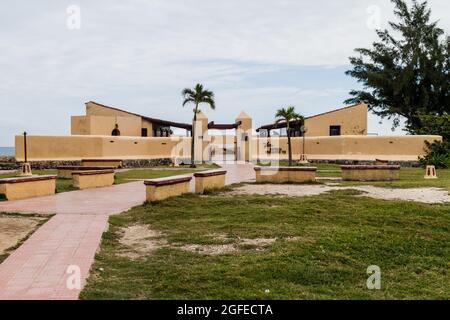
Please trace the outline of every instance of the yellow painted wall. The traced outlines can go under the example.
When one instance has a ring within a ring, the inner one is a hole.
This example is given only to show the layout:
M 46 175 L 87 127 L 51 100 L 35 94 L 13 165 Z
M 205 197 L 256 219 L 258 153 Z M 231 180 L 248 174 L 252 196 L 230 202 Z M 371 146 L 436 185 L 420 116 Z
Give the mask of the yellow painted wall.
M 372 160 L 376 158 L 402 160 L 416 160 L 419 155 L 425 154 L 424 147 L 424 141 L 434 142 L 442 140 L 442 136 L 435 136 L 431 135 L 425 136 L 371 136 L 356 135 L 352 136 L 318 137 L 305 137 L 305 152 L 310 159 L 349 159 Z M 265 155 L 265 148 L 263 147 L 268 140 L 267 138 L 253 138 L 253 160 L 259 153 L 259 158 L 271 158 Z M 288 145 L 286 137 L 273 137 L 269 139 L 273 148 L 279 147 L 286 152 L 279 155 L 281 159 L 288 159 Z M 302 137 L 292 138 L 293 159 L 299 159 L 302 149 Z
M 142 128 L 146 128 L 147 130 L 147 135 L 148 137 L 152 137 L 153 135 L 153 127 L 152 123 L 144 119 L 142 119 L 142 123 L 141 126 Z
M 190 157 L 190 137 L 160 137 L 144 138 L 140 137 L 84 136 L 44 136 L 28 135 L 28 156 L 30 160 L 35 160 L 99 158 L 137 159 L 175 157 Z M 417 156 L 424 154 L 424 141 L 442 140 L 441 136 L 363 136 L 316 137 L 306 137 L 306 153 L 310 159 L 358 159 L 362 160 L 379 158 L 391 160 L 417 160 Z M 264 152 L 261 141 L 266 141 L 262 138 L 252 137 L 252 160 L 256 159 L 259 153 L 259 158 L 270 158 Z M 273 147 L 280 146 L 286 153 L 281 155 L 281 159 L 287 160 L 287 138 L 270 138 Z M 292 138 L 294 159 L 299 159 L 301 152 L 302 138 Z M 16 136 L 16 157 L 19 161 L 23 160 L 23 136 Z
M 140 137 L 86 136 L 41 136 L 27 135 L 28 158 L 31 160 L 48 160 L 55 159 L 78 160 L 84 158 L 107 158 L 130 159 L 160 158 L 171 157 L 189 157 L 190 153 L 190 137 L 160 137 L 144 138 Z M 15 142 L 16 148 L 16 159 L 20 161 L 23 160 L 23 136 L 16 136 Z
M 368 110 L 366 104 L 362 103 L 351 107 L 341 109 L 327 113 L 311 117 L 305 120 L 305 124 L 308 128 L 306 135 L 311 137 L 316 136 L 329 136 L 330 126 L 335 125 L 341 125 L 341 135 L 367 135 L 367 116 Z
M 141 136 L 141 129 L 142 121 L 140 117 L 107 116 L 97 116 L 90 115 L 86 116 L 73 116 L 71 122 L 72 126 L 71 133 L 73 135 L 110 135 L 114 129 L 116 124 L 118 124 L 118 128 L 122 136 Z

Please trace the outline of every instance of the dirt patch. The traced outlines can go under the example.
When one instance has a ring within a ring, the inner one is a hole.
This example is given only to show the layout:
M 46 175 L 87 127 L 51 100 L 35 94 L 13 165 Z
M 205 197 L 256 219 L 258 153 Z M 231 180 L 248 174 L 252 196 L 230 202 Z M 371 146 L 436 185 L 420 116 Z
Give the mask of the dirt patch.
M 25 216 L 19 216 L 17 215 L 11 216 L 4 214 L 6 215 L 0 215 L 0 256 L 10 252 L 12 248 L 15 248 L 20 242 L 37 229 L 37 228 L 46 218 L 35 217 Z
M 123 246 L 122 250 L 117 255 L 134 260 L 147 257 L 160 248 L 169 248 L 209 255 L 227 254 L 241 252 L 243 247 L 250 247 L 254 250 L 263 250 L 274 243 L 278 240 L 293 241 L 298 241 L 302 239 L 298 237 L 280 238 L 232 238 L 224 234 L 211 234 L 210 238 L 224 243 L 217 244 L 185 244 L 175 243 L 169 244 L 163 233 L 150 229 L 150 227 L 143 225 L 134 225 L 120 230 L 121 236 L 119 241 Z
M 183 245 L 179 247 L 173 246 L 173 248 L 177 248 L 183 250 L 183 251 L 194 252 L 204 254 L 212 255 L 233 253 L 238 251 L 234 244 L 211 245 L 190 244 L 188 245 Z
M 138 259 L 144 256 L 150 255 L 159 248 L 164 247 L 167 243 L 163 233 L 151 229 L 145 225 L 134 225 L 127 228 L 123 228 L 121 231 L 121 237 L 119 241 L 125 248 L 118 255 L 132 259 Z
M 297 197 L 313 196 L 336 190 L 356 190 L 364 192 L 364 196 L 388 200 L 400 200 L 413 201 L 432 204 L 437 203 L 445 203 L 450 202 L 450 197 L 447 190 L 436 188 L 386 188 L 370 186 L 354 186 L 344 187 L 332 185 L 296 185 L 258 184 L 248 184 L 237 188 L 224 194 L 229 196 L 240 195 L 273 195 Z

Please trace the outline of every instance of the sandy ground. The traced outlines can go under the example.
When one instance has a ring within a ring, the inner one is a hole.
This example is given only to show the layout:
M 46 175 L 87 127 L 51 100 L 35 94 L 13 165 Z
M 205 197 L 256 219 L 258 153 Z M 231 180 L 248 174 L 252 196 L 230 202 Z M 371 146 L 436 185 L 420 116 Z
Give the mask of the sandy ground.
M 357 190 L 364 192 L 364 196 L 380 199 L 391 200 L 403 200 L 420 202 L 425 203 L 443 203 L 450 202 L 450 197 L 448 191 L 437 188 L 385 188 L 370 186 L 356 186 L 344 187 L 332 185 L 290 185 L 286 184 L 282 185 L 270 184 L 248 184 L 226 193 L 226 195 L 274 195 L 299 197 L 319 195 L 323 193 L 335 190 L 346 190 L 350 189 Z
M 42 219 L 43 218 L 29 217 L 19 217 L 17 216 L 11 217 L 4 215 L 0 215 L 0 255 L 4 254 L 8 249 L 13 247 L 20 241 L 26 237 L 30 232 L 34 231 Z

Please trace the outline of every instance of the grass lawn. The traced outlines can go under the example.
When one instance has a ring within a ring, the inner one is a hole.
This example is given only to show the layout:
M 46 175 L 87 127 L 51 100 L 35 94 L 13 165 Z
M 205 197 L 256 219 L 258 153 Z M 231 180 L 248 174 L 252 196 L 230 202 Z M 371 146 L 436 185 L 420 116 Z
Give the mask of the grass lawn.
M 421 168 L 401 168 L 400 173 L 400 180 L 389 182 L 352 182 L 348 181 L 342 182 L 342 185 L 372 185 L 382 187 L 405 188 L 428 187 L 444 188 L 445 189 L 450 190 L 450 169 L 436 169 L 437 173 L 438 179 L 428 180 L 424 179 L 425 169 Z
M 350 189 L 312 197 L 294 198 L 263 196 L 226 196 L 215 194 L 209 196 L 187 195 L 154 204 L 145 204 L 120 215 L 110 217 L 110 228 L 103 236 L 101 247 L 91 271 L 91 275 L 81 295 L 83 299 L 336 299 L 450 299 L 450 205 L 428 205 L 411 202 L 378 200 L 355 196 L 358 192 Z M 125 229 L 137 225 L 151 229 L 148 238 L 157 237 L 156 250 L 142 253 L 133 258 L 122 254 L 139 248 L 127 246 L 122 237 Z M 219 254 L 209 254 L 181 249 L 188 245 L 201 246 L 234 245 L 235 251 Z M 371 264 L 381 267 L 381 290 L 366 289 L 367 269 Z M 251 239 L 278 239 L 264 247 L 242 242 L 242 238 Z
M 181 175 L 190 173 L 198 171 L 202 171 L 216 168 L 220 167 L 214 164 L 202 164 L 204 165 L 199 165 L 195 168 L 189 168 L 189 166 L 181 166 L 177 168 L 161 167 L 148 168 L 136 169 L 132 169 L 125 171 L 115 173 L 115 183 L 117 184 L 131 182 L 132 180 L 149 179 L 166 177 L 176 175 Z

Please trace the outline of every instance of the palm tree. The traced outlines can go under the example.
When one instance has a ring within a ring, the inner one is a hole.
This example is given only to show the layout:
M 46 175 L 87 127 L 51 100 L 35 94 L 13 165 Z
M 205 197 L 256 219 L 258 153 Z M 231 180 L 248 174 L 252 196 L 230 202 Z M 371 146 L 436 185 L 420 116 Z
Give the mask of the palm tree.
M 293 106 L 289 106 L 286 108 L 282 108 L 278 110 L 277 111 L 275 117 L 277 118 L 276 121 L 277 124 L 281 122 L 286 122 L 286 130 L 288 141 L 289 166 L 292 166 L 292 155 L 290 122 L 295 121 L 304 121 L 304 117 L 301 115 L 295 112 L 295 107 Z
M 215 108 L 214 93 L 208 90 L 204 90 L 203 85 L 197 84 L 194 89 L 186 88 L 182 90 L 182 95 L 184 98 L 183 106 L 189 103 L 195 104 L 195 108 L 193 109 L 194 115 L 193 124 L 191 132 L 191 167 L 195 167 L 194 159 L 195 159 L 194 155 L 195 145 L 194 147 L 195 135 L 195 124 L 197 119 L 197 115 L 200 111 L 198 108 L 200 103 L 206 103 L 214 110 Z

